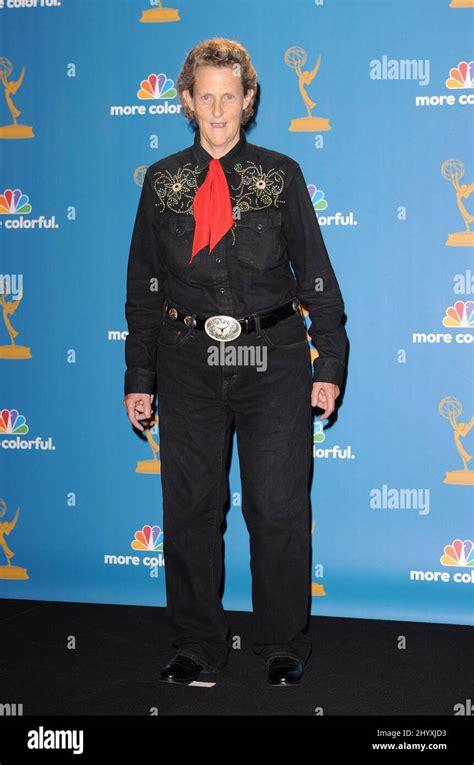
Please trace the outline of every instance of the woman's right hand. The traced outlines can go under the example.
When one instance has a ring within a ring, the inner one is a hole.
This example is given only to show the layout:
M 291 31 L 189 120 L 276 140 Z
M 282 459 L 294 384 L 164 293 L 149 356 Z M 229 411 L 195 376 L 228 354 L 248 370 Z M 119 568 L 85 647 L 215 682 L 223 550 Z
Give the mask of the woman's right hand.
M 143 393 L 129 393 L 124 398 L 123 403 L 127 411 L 128 418 L 135 427 L 142 431 L 145 429 L 138 421 L 140 419 L 147 419 L 151 417 L 152 413 L 152 409 L 151 405 L 155 394 Z

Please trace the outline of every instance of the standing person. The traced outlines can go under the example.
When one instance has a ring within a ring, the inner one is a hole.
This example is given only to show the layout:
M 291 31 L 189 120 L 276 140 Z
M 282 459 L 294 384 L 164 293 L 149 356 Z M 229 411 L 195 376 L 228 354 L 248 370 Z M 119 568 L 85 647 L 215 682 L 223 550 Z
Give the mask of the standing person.
M 299 163 L 287 155 L 249 143 L 243 128 L 253 113 L 257 82 L 248 52 L 239 42 L 215 37 L 198 44 L 187 54 L 177 83 L 186 118 L 197 123 L 193 145 L 153 163 L 146 171 L 133 232 L 127 273 L 125 405 L 131 424 L 143 431 L 139 420 L 150 418 L 156 381 L 159 419 L 167 614 L 176 653 L 161 671 L 161 681 L 189 683 L 203 673 L 218 673 L 226 664 L 230 648 L 229 630 L 219 593 L 222 577 L 222 527 L 228 491 L 226 466 L 233 422 L 236 428 L 242 491 L 242 511 L 249 532 L 255 636 L 253 650 L 264 659 L 270 685 L 287 685 L 299 682 L 313 646 L 308 633 L 311 597 L 309 473 L 311 462 L 312 406 L 321 406 L 323 419 L 333 413 L 345 370 L 346 333 L 343 324 L 343 301 Z M 300 300 L 307 305 L 311 321 L 309 332 L 319 352 L 312 365 Z

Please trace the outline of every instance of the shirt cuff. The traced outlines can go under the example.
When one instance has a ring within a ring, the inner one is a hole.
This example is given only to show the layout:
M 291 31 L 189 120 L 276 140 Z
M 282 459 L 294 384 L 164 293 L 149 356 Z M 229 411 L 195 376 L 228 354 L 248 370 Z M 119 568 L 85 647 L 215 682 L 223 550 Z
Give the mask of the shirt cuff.
M 313 361 L 313 383 L 318 382 L 326 382 L 336 384 L 341 391 L 344 374 L 344 364 L 335 359 L 330 358 L 322 359 L 318 357 Z
M 140 368 L 131 368 L 126 370 L 124 382 L 124 392 L 126 396 L 129 393 L 146 393 L 153 394 L 155 385 L 155 374 L 149 370 Z

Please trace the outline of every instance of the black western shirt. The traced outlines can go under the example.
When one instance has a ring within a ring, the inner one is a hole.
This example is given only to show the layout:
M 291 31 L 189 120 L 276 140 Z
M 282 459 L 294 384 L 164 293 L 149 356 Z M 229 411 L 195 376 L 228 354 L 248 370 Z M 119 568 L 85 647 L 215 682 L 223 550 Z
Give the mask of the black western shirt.
M 313 380 L 342 384 L 347 338 L 343 324 L 344 306 L 339 286 L 328 255 L 300 165 L 287 155 L 249 143 L 241 127 L 239 141 L 220 160 L 228 181 L 235 223 L 210 253 L 207 245 L 190 261 L 195 226 L 192 207 L 195 193 L 205 179 L 211 156 L 200 143 L 200 131 L 196 131 L 193 145 L 154 163 L 146 170 L 132 235 L 128 262 L 125 313 L 128 325 L 125 347 L 125 393 L 154 393 L 157 343 L 162 320 L 164 298 L 185 313 L 205 317 L 215 314 L 225 314 L 240 318 L 251 313 L 266 311 L 297 297 L 307 308 L 311 322 L 308 332 L 319 354 L 313 361 Z

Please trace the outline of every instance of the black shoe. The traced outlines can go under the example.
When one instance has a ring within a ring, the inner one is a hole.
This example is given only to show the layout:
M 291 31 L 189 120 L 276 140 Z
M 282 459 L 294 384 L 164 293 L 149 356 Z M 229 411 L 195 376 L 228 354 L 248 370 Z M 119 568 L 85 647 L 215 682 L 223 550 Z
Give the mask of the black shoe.
M 268 668 L 268 683 L 272 685 L 282 686 L 293 685 L 299 683 L 303 676 L 304 664 L 299 661 L 290 657 L 282 656 L 276 656 L 271 661 Z
M 178 683 L 187 684 L 197 679 L 203 667 L 203 666 L 187 656 L 177 655 L 171 661 L 166 664 L 161 673 L 159 679 L 165 682 Z

